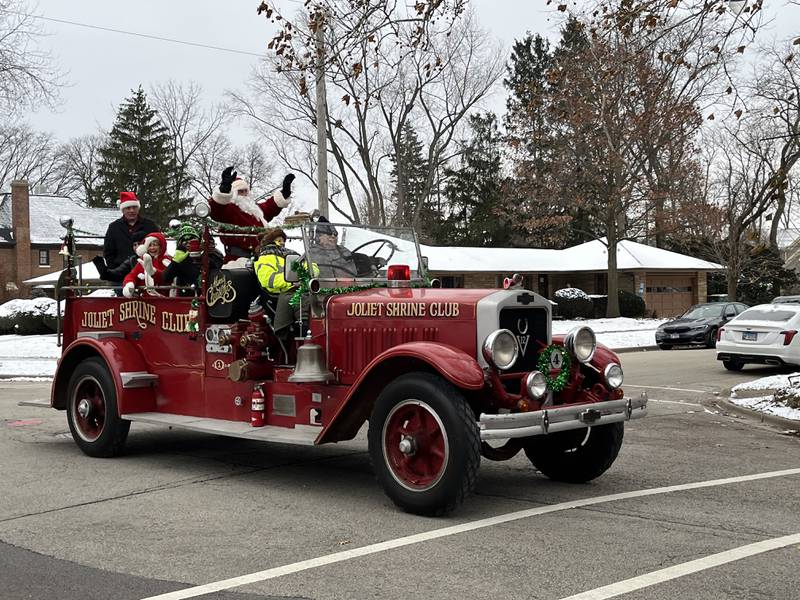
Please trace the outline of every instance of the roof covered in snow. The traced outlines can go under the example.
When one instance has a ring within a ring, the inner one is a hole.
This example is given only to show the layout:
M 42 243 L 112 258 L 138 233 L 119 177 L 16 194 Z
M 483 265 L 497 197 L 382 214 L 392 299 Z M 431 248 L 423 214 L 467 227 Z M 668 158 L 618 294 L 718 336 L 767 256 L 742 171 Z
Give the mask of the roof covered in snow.
M 608 267 L 608 250 L 604 239 L 589 242 L 562 250 L 523 248 L 492 248 L 421 246 L 422 254 L 429 258 L 429 269 L 434 272 L 527 272 L 546 273 L 588 271 L 606 271 Z M 617 264 L 619 270 L 707 271 L 724 270 L 724 266 L 689 256 L 625 240 L 617 244 Z
M 109 224 L 121 216 L 119 210 L 102 208 L 90 208 L 67 197 L 43 195 L 29 195 L 30 233 L 32 244 L 60 244 L 65 231 L 59 222 L 60 216 L 71 216 L 74 221 L 74 226 L 79 232 L 103 237 Z M 13 242 L 11 200 L 11 193 L 0 194 L 0 242 Z M 82 245 L 102 246 L 103 239 L 85 239 L 78 237 L 77 242 Z

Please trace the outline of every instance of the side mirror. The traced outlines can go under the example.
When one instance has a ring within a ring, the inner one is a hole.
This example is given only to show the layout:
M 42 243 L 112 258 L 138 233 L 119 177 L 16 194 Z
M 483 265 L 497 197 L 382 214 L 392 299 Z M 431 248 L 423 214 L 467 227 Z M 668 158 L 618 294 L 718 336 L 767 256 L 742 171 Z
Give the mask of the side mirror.
M 294 283 L 298 282 L 299 278 L 298 274 L 294 269 L 294 265 L 300 261 L 301 257 L 296 254 L 290 254 L 285 257 L 284 272 L 284 278 L 287 282 Z

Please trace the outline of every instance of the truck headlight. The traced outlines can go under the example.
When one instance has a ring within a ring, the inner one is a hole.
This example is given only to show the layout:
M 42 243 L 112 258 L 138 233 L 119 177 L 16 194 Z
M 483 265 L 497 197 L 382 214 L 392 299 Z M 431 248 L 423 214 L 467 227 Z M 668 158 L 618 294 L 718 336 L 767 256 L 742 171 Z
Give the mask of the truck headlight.
M 487 336 L 482 347 L 483 356 L 489 364 L 501 370 L 509 369 L 516 362 L 519 352 L 519 347 L 516 338 L 511 331 L 504 329 L 498 329 Z
M 537 400 L 543 397 L 547 392 L 547 384 L 544 375 L 539 371 L 532 371 L 527 376 L 525 380 L 525 386 L 528 394 L 531 399 Z
M 568 351 L 581 363 L 587 363 L 591 360 L 596 348 L 596 340 L 595 335 L 591 328 L 584 326 L 579 326 L 570 330 L 565 339 L 565 345 Z
M 621 366 L 615 363 L 611 363 L 605 367 L 603 374 L 606 385 L 611 390 L 619 388 L 623 382 L 623 372 Z
M 193 211 L 195 216 L 203 218 L 208 216 L 210 212 L 210 206 L 205 202 L 198 202 L 194 207 Z

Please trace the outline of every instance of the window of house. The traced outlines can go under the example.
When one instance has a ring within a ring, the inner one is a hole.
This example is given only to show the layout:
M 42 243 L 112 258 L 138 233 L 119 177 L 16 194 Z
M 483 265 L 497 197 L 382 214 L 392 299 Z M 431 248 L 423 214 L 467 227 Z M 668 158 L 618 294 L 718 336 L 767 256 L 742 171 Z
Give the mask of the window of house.
M 49 254 L 49 250 L 45 249 L 40 249 L 38 253 L 39 254 L 39 258 L 38 262 L 39 266 L 49 266 L 50 264 Z

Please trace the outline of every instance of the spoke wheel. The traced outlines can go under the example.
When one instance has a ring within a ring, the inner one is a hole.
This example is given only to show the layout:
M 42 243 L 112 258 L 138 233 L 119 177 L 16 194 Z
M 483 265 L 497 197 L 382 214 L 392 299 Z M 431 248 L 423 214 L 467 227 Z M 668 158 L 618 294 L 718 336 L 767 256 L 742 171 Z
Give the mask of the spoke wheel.
M 119 417 L 115 384 L 106 366 L 100 358 L 90 358 L 81 362 L 76 368 L 70 379 L 68 386 L 67 420 L 74 440 L 81 450 L 88 455 L 96 457 L 110 457 L 121 453 L 129 431 L 130 421 L 123 420 Z
M 440 515 L 453 510 L 474 490 L 480 459 L 480 442 L 478 429 L 474 414 L 458 390 L 440 377 L 429 373 L 410 373 L 391 382 L 378 397 L 370 417 L 369 438 L 369 451 L 376 477 L 389 497 L 400 507 L 415 514 Z
M 404 401 L 395 406 L 385 422 L 382 435 L 384 457 L 395 480 L 402 486 L 410 490 L 427 490 L 436 485 L 443 475 L 449 454 L 449 444 L 446 432 L 440 418 L 429 405 L 419 400 L 414 399 Z

